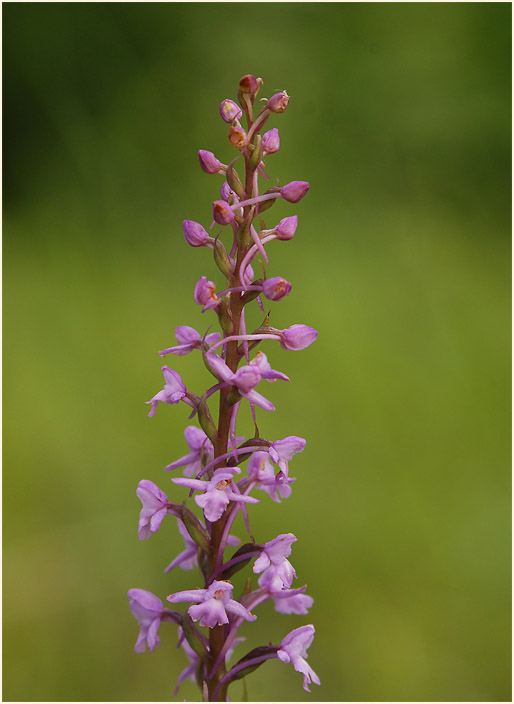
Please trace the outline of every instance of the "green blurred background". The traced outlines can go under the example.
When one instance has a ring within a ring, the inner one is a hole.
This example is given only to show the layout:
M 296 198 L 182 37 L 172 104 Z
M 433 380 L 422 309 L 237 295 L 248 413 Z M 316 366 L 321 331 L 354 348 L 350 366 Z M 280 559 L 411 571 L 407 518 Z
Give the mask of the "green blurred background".
M 323 680 L 309 697 L 292 667 L 274 661 L 247 679 L 250 700 L 511 700 L 510 607 L 510 77 L 511 4 L 321 4 L 30 3 L 4 5 L 4 589 L 4 700 L 168 700 L 185 661 L 171 624 L 161 627 L 162 645 L 153 655 L 132 652 L 138 629 L 125 599 L 128 587 L 146 588 L 159 595 L 199 585 L 196 574 L 161 570 L 183 546 L 171 519 L 147 542 L 137 541 L 137 481 L 147 477 L 181 501 L 162 466 L 184 454 L 185 407 L 161 407 L 152 420 L 144 403 L 163 386 L 157 350 L 173 344 L 173 327 L 185 323 L 205 329 L 215 316 L 201 316 L 191 292 L 200 274 L 221 281 L 207 252 L 186 247 L 180 225 L 185 217 L 207 223 L 222 179 L 200 172 L 195 150 L 210 149 L 226 162 L 233 154 L 217 109 L 222 98 L 235 97 L 238 78 L 248 71 L 264 78 L 263 96 L 285 88 L 292 96 L 286 113 L 269 121 L 281 131 L 282 150 L 268 160 L 271 179 L 311 181 L 311 192 L 298 206 L 279 203 L 269 212 L 268 227 L 296 211 L 300 224 L 293 243 L 271 243 L 269 275 L 283 275 L 294 283 L 291 297 L 271 307 L 275 327 L 302 321 L 319 329 L 318 343 L 298 355 L 267 346 L 271 365 L 289 374 L 293 383 L 265 387 L 278 411 L 258 416 L 262 434 L 274 440 L 293 433 L 309 438 L 306 450 L 290 466 L 297 480 L 292 497 L 280 506 L 264 500 L 252 512 L 252 533 L 262 542 L 289 530 L 298 536 L 291 560 L 316 601 L 308 617 L 278 616 L 269 605 L 260 608 L 258 621 L 244 629 L 249 649 L 311 621 L 318 631 L 308 660 Z M 193 390 L 201 392 L 208 380 L 194 356 L 169 361 Z M 188 681 L 175 699 L 198 699 L 197 688 Z M 230 697 L 241 697 L 239 682 Z

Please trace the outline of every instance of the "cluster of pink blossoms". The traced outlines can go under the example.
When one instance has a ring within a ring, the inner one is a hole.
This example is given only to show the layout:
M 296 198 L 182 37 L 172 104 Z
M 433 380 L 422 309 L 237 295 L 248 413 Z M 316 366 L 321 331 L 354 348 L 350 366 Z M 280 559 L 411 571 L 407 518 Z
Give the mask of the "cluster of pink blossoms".
M 200 332 L 184 324 L 175 329 L 176 344 L 160 351 L 159 356 L 199 354 L 215 381 L 201 396 L 189 391 L 177 371 L 163 365 L 164 386 L 148 403 L 153 417 L 159 404 L 185 403 L 192 409 L 190 419 L 197 417 L 199 425 L 189 425 L 184 432 L 188 453 L 165 467 L 166 471 L 182 470 L 182 476 L 172 478 L 174 499 L 183 486 L 203 513 L 203 520 L 183 502 L 174 502 L 150 480 L 140 480 L 136 493 L 142 504 L 137 535 L 142 541 L 158 530 L 167 513 L 173 515 L 186 546 L 165 569 L 200 570 L 204 587 L 169 594 L 165 599 L 171 604 L 190 603 L 185 613 L 165 608 L 160 598 L 143 589 L 128 590 L 131 611 L 141 625 L 135 651 L 153 650 L 159 643 L 158 631 L 162 622 L 174 622 L 178 627 L 179 643 L 190 662 L 178 678 L 177 688 L 186 677 L 198 683 L 204 701 L 227 701 L 227 687 L 273 657 L 294 666 L 303 676 L 303 687 L 309 692 L 309 684 L 321 682 L 306 660 L 315 629 L 309 624 L 292 630 L 278 645 L 263 645 L 250 651 L 231 666 L 227 665 L 236 646 L 245 639 L 236 637 L 242 624 L 256 619 L 253 609 L 269 599 L 278 613 L 306 615 L 314 600 L 305 593 L 306 586 L 293 587 L 296 572 L 289 559 L 296 536 L 285 532 L 259 545 L 251 538 L 226 559 L 224 551 L 241 543 L 230 531 L 240 510 L 249 536 L 248 505 L 261 502 L 252 492 L 261 490 L 277 503 L 290 496 L 295 478 L 289 476 L 289 461 L 305 448 L 306 440 L 295 435 L 272 441 L 260 437 L 256 422 L 256 407 L 272 413 L 274 404 L 257 390 L 261 381 L 290 381 L 286 374 L 273 369 L 263 351 L 253 351 L 265 341 L 279 342 L 282 350 L 304 350 L 318 337 L 315 329 L 299 323 L 282 330 L 269 326 L 269 313 L 257 329 L 247 332 L 245 306 L 255 300 L 264 314 L 262 298 L 277 302 L 290 293 L 292 284 L 280 276 L 267 277 L 265 266 L 270 263 L 265 246 L 273 240 L 286 241 L 293 239 L 299 222 L 296 214 L 282 219 L 273 227 L 267 230 L 262 216 L 279 198 L 295 204 L 308 192 L 309 184 L 301 180 L 270 188 L 259 195 L 259 176 L 267 180 L 267 157 L 280 149 L 279 131 L 274 127 L 260 134 L 269 117 L 285 112 L 290 98 L 285 91 L 263 99 L 259 111 L 254 103 L 263 81 L 249 74 L 239 80 L 238 103 L 227 98 L 220 105 L 220 117 L 230 126 L 228 140 L 239 154 L 227 165 L 208 150 L 197 152 L 202 171 L 223 176 L 219 199 L 214 200 L 211 232 L 216 225 L 226 228 L 212 235 L 199 223 L 188 219 L 183 222 L 184 239 L 191 247 L 211 249 L 217 267 L 226 280 L 226 287 L 219 292 L 207 276 L 201 276 L 194 288 L 194 301 L 217 318 L 222 332 Z M 254 437 L 246 439 L 237 435 L 238 412 L 245 401 L 249 404 L 255 428 Z M 230 578 L 253 561 L 252 572 L 260 577 L 255 587 L 249 578 L 237 593 Z M 213 419 L 208 401 L 218 393 L 217 424 Z M 263 277 L 256 278 L 251 262 L 260 255 Z M 223 244 L 221 237 L 228 230 L 230 243 Z M 238 161 L 245 171 L 242 179 L 236 168 Z M 244 115 L 247 127 L 240 125 Z

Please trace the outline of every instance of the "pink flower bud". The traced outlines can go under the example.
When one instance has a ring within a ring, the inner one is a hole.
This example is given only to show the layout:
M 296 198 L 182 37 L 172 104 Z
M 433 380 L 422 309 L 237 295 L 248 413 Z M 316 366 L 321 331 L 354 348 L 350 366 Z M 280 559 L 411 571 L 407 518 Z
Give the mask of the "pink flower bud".
M 242 93 L 256 93 L 260 86 L 259 81 L 254 75 L 249 74 L 242 77 L 239 82 L 239 87 Z
M 234 203 L 237 203 L 239 199 L 233 190 L 232 190 L 227 182 L 222 185 L 220 193 L 222 200 L 228 203 L 231 196 Z
M 283 113 L 286 109 L 289 101 L 289 97 L 286 91 L 283 91 L 272 96 L 268 101 L 266 106 L 271 112 L 278 113 Z
M 215 156 L 212 152 L 205 150 L 198 150 L 198 156 L 200 164 L 203 171 L 208 174 L 214 174 L 219 172 L 221 167 L 221 163 Z
M 220 299 L 215 293 L 215 284 L 211 281 L 207 281 L 207 277 L 202 276 L 197 283 L 194 290 L 194 299 L 197 304 L 204 306 L 204 310 L 214 308 L 220 303 Z
M 230 129 L 228 137 L 230 143 L 234 146 L 238 148 L 242 148 L 246 145 L 247 141 L 247 136 L 245 131 L 242 127 L 232 126 Z
M 318 333 L 314 328 L 301 324 L 295 324 L 281 332 L 281 345 L 284 350 L 301 350 L 306 348 L 312 344 L 316 340 Z
M 270 154 L 274 153 L 278 151 L 280 147 L 280 143 L 279 132 L 277 128 L 273 128 L 268 131 L 263 135 L 262 140 L 262 146 L 264 154 Z
M 220 114 L 223 120 L 228 123 L 232 123 L 235 119 L 239 120 L 242 115 L 242 111 L 240 107 L 233 101 L 228 99 L 222 101 L 220 105 Z
M 213 217 L 216 222 L 221 225 L 226 225 L 231 223 L 234 219 L 234 214 L 231 209 L 229 204 L 225 201 L 218 200 L 213 202 Z
M 193 247 L 199 247 L 204 246 L 213 239 L 208 234 L 201 224 L 190 220 L 183 220 L 183 231 L 186 242 Z
M 275 233 L 278 239 L 283 240 L 289 240 L 293 238 L 297 228 L 298 218 L 295 214 L 282 219 L 274 230 Z
M 302 199 L 309 189 L 310 185 L 308 182 L 298 181 L 293 181 L 288 184 L 281 189 L 281 194 L 284 199 L 289 202 L 294 203 L 298 202 Z
M 291 283 L 280 277 L 273 277 L 269 279 L 266 279 L 263 283 L 263 293 L 269 300 L 276 301 L 280 300 L 290 293 L 292 287 Z

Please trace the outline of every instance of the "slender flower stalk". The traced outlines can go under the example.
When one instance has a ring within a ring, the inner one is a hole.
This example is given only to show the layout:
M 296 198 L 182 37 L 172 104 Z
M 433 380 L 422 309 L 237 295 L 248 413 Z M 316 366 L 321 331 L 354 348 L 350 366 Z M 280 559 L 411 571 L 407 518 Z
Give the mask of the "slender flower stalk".
M 217 268 L 226 281 L 219 292 L 207 275 L 192 278 L 192 297 L 206 316 L 218 321 L 219 331 L 182 325 L 175 328 L 176 345 L 159 350 L 159 355 L 180 357 L 194 353 L 216 381 L 201 396 L 188 389 L 178 371 L 163 365 L 164 387 L 149 400 L 151 418 L 161 406 L 184 403 L 192 408 L 189 420 L 197 416 L 199 425 L 188 425 L 185 430 L 186 454 L 177 442 L 176 459 L 163 468 L 173 473 L 167 494 L 149 479 L 140 480 L 136 493 L 141 502 L 138 530 L 139 540 L 148 540 L 172 514 L 185 548 L 163 569 L 174 581 L 175 567 L 190 571 L 198 568 L 202 587 L 196 578 L 191 589 L 176 591 L 171 580 L 168 604 L 189 604 L 178 611 L 165 608 L 163 599 L 144 589 L 129 589 L 129 606 L 140 628 L 134 651 L 154 650 L 160 643 L 158 633 L 163 622 L 177 625 L 180 646 L 188 661 L 178 678 L 174 696 L 185 679 L 197 681 L 203 702 L 227 702 L 229 686 L 273 658 L 290 664 L 303 675 L 304 690 L 311 683 L 321 684 L 318 676 L 306 661 L 308 649 L 315 635 L 311 624 L 293 630 L 276 645 L 266 644 L 252 649 L 231 666 L 232 650 L 243 640 L 238 631 L 257 618 L 254 608 L 270 600 L 279 614 L 305 615 L 314 602 L 304 586 L 293 585 L 298 574 L 289 560 L 297 536 L 290 532 L 264 536 L 259 544 L 250 534 L 249 509 L 271 500 L 278 503 L 291 496 L 295 478 L 289 476 L 289 463 L 307 442 L 296 435 L 270 440 L 260 437 L 257 427 L 257 414 L 276 410 L 273 402 L 256 390 L 261 382 L 289 381 L 289 376 L 273 368 L 260 347 L 264 342 L 270 354 L 278 342 L 281 349 L 294 352 L 309 347 L 318 336 L 313 327 L 297 323 L 280 330 L 269 325 L 269 312 L 260 328 L 247 330 L 246 306 L 256 302 L 264 313 L 262 297 L 276 303 L 291 293 L 292 284 L 281 276 L 266 274 L 270 259 L 265 246 L 273 240 L 286 241 L 294 237 L 298 222 L 297 215 L 289 215 L 267 230 L 263 218 L 278 199 L 297 204 L 309 190 L 309 182 L 295 181 L 259 192 L 259 176 L 268 180 L 266 159 L 281 148 L 278 127 L 260 134 L 269 119 L 281 118 L 291 99 L 285 90 L 263 99 L 264 105 L 255 102 L 264 81 L 249 74 L 240 79 L 237 100 L 223 99 L 219 108 L 220 117 L 229 127 L 228 142 L 236 151 L 236 157 L 223 163 L 209 150 L 198 150 L 198 159 L 203 173 L 223 176 L 220 198 L 212 201 L 213 224 L 221 226 L 213 236 L 196 220 L 183 220 L 183 240 L 198 251 L 211 251 Z M 247 404 L 256 429 L 253 438 L 238 437 L 239 411 Z M 240 513 L 249 538 L 234 551 L 226 552 L 242 542 L 231 532 Z M 262 257 L 263 276 L 256 279 L 251 264 L 256 257 Z M 248 575 L 243 590 L 230 580 L 243 569 Z M 217 414 L 212 399 L 218 394 Z

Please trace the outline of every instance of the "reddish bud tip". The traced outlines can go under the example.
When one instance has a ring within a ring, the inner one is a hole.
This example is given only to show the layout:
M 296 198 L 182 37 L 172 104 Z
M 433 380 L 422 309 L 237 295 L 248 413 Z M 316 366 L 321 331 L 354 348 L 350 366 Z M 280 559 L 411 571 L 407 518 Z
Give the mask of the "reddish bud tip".
M 260 86 L 258 79 L 256 79 L 254 75 L 249 74 L 242 77 L 239 82 L 239 87 L 242 93 L 256 93 Z

